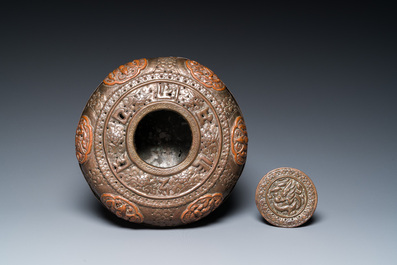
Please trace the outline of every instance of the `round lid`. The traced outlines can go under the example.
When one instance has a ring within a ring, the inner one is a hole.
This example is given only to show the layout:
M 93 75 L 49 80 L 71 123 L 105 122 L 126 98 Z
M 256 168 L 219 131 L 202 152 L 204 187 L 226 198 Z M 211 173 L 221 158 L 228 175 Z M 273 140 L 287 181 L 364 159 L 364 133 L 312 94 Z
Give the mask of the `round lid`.
M 260 181 L 257 187 L 255 199 L 257 207 L 262 216 L 270 223 L 276 226 L 283 227 L 296 227 L 304 223 L 311 218 L 316 208 L 318 199 L 316 189 L 312 181 L 306 174 L 299 170 L 294 168 L 282 167 L 273 170 L 267 173 Z

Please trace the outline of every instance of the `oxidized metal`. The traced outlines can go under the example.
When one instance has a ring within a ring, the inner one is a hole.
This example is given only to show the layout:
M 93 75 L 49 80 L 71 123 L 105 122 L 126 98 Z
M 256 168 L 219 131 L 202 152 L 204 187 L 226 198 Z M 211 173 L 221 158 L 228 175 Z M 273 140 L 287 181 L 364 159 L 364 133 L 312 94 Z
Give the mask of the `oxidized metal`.
M 311 218 L 315 211 L 317 204 L 318 198 L 316 189 L 313 183 L 309 177 L 301 171 L 293 168 L 283 167 L 285 168 L 278 168 L 271 171 L 262 178 L 257 187 L 255 199 L 257 207 L 262 216 L 270 223 L 276 226 L 285 227 L 295 227 L 301 225 Z
M 235 100 L 224 84 L 215 73 L 206 67 L 192 60 L 174 57 L 135 60 L 119 67 L 108 75 L 91 96 L 82 114 L 76 133 L 76 155 L 85 178 L 96 196 L 107 208 L 119 217 L 132 222 L 160 226 L 174 226 L 194 222 L 208 215 L 221 204 L 233 189 L 243 169 L 247 155 L 247 130 L 240 110 Z

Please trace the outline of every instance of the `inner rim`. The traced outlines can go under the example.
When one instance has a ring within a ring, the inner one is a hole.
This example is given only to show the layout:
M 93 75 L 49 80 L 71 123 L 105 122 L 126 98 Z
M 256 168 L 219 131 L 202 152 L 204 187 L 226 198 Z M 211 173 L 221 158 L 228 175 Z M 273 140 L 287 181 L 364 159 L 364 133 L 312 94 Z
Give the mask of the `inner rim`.
M 182 115 L 175 111 L 162 109 L 151 112 L 145 115 L 139 122 L 134 134 L 134 146 L 139 157 L 148 164 L 162 168 L 166 168 L 175 166 L 182 162 L 187 156 L 192 145 L 192 132 L 188 122 Z

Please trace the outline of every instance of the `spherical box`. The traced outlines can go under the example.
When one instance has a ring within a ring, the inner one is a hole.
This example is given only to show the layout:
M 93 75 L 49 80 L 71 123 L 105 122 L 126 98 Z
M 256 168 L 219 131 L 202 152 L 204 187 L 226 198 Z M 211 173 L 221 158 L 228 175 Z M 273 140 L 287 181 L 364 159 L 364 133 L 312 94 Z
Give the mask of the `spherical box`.
M 91 96 L 81 116 L 76 133 L 76 156 L 86 180 L 96 196 L 107 208 L 119 217 L 132 222 L 160 226 L 175 226 L 194 222 L 208 215 L 222 203 L 232 190 L 242 172 L 247 157 L 247 131 L 242 114 L 235 100 L 222 81 L 208 68 L 192 60 L 174 57 L 148 59 L 138 59 L 121 66 L 109 74 Z

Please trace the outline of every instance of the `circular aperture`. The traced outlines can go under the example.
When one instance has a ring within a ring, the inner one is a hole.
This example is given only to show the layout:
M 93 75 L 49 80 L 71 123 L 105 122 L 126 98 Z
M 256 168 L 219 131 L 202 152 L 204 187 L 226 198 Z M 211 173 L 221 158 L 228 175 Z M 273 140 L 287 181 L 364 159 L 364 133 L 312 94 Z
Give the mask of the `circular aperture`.
M 175 111 L 162 109 L 160 110 L 152 111 L 144 116 L 137 125 L 134 136 L 134 145 L 137 153 L 140 158 L 147 163 L 155 167 L 166 168 L 175 166 L 182 162 L 187 156 L 192 145 L 192 132 L 188 122 L 184 117 Z

